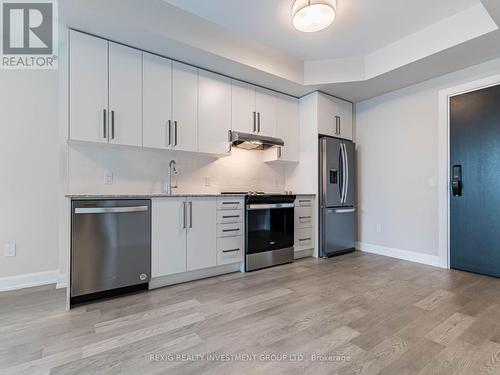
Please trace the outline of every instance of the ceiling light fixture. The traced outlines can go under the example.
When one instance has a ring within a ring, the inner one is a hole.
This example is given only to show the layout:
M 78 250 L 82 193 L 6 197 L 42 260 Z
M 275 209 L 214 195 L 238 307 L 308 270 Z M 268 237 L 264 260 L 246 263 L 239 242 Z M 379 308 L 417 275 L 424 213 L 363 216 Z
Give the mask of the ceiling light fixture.
M 295 0 L 295 1 L 292 7 L 292 21 L 295 28 L 300 31 L 305 32 L 314 32 L 322 30 L 332 24 L 336 15 L 336 0 Z

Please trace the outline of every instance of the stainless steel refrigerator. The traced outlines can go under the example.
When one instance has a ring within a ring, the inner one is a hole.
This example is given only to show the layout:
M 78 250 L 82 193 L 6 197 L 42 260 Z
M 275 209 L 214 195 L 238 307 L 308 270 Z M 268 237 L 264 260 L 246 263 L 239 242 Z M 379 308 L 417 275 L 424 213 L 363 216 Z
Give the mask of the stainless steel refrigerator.
M 355 144 L 349 141 L 328 137 L 321 137 L 319 141 L 319 151 L 320 177 L 319 181 L 320 203 L 320 256 L 325 257 L 336 255 L 355 250 L 357 233 L 356 202 L 356 173 Z

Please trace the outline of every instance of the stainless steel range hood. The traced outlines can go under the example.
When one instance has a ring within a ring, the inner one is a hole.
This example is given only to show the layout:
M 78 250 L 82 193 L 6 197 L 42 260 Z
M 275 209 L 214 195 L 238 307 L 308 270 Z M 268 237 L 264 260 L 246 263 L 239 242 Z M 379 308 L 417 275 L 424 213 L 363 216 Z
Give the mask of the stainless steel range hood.
M 237 147 L 249 150 L 264 150 L 276 146 L 284 146 L 284 142 L 282 139 L 278 138 L 260 135 L 248 133 L 244 133 L 236 131 L 230 131 L 230 137 L 231 143 L 233 147 Z

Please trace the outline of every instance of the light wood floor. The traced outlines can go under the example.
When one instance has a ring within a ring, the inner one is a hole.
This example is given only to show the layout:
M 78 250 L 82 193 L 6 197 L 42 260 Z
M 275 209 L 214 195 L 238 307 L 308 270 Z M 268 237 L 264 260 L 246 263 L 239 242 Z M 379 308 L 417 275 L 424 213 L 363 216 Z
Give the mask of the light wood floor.
M 328 260 L 306 259 L 292 264 L 246 274 L 237 273 L 90 304 L 64 312 L 64 291 L 47 287 L 0 294 L 0 374 L 304 374 L 500 374 L 500 280 L 457 271 L 449 271 L 379 256 L 357 252 Z M 202 355 L 225 354 L 224 360 L 210 361 Z M 238 361 L 228 361 L 230 355 L 247 354 Z M 188 358 L 173 361 L 170 355 L 183 354 Z M 282 362 L 276 355 L 296 356 Z M 273 355 L 274 361 L 265 361 L 264 354 Z M 311 359 L 324 354 L 320 361 Z M 255 361 L 248 361 L 252 355 L 256 355 Z

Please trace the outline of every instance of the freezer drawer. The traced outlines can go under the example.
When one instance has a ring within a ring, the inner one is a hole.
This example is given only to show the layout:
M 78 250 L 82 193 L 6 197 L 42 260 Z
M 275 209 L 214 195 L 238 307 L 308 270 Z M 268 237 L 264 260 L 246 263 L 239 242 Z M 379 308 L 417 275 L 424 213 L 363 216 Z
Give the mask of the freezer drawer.
M 357 230 L 356 219 L 356 208 L 352 207 L 341 207 L 337 208 L 324 208 L 322 214 L 322 231 L 320 251 L 320 256 L 328 256 L 355 249 L 356 243 L 356 234 Z

